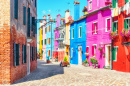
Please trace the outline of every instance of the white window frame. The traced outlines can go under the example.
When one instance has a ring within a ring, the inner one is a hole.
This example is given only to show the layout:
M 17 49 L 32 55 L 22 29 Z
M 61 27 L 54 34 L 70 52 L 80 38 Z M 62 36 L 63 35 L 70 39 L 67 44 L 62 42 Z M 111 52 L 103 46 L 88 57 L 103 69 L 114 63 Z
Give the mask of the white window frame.
M 119 50 L 119 47 L 118 46 L 114 46 L 115 49 L 116 47 L 116 60 L 112 60 L 115 61 L 117 61 L 117 50 L 118 52 L 117 47 Z
M 96 33 L 97 29 L 97 28 L 94 29 L 96 29 L 94 33 L 92 34 L 98 34 Z M 95 24 L 96 23 L 97 25 L 97 21 L 92 23 Z
M 113 22 L 116 23 L 117 23 L 116 26 L 116 31 L 118 34 L 118 28 L 117 24 L 118 26 L 118 21 Z
M 89 10 L 91 10 L 92 10 L 92 0 L 90 0 L 89 3 Z M 90 1 L 91 3 L 91 9 L 90 8 Z
M 128 29 L 130 29 L 129 25 L 130 27 L 130 18 L 126 18 L 124 19 L 128 19 Z
M 85 46 L 88 47 L 88 54 L 89 52 L 89 46 Z
M 107 18 L 106 19 L 106 25 L 105 32 L 109 32 L 107 29 L 107 20 L 110 19 L 110 32 L 111 30 L 111 17 Z
M 74 39 L 73 34 L 74 27 L 72 30 L 72 39 Z
M 118 6 L 118 0 L 116 0 L 116 9 Z
M 82 26 L 80 26 L 79 27 L 79 38 L 81 38 L 82 38 Z M 81 37 L 80 36 L 80 27 L 81 27 Z
M 94 47 L 97 47 L 97 44 L 93 44 L 94 48 L 94 53 L 96 56 L 96 48 Z M 94 56 L 93 55 L 93 57 L 94 57 Z

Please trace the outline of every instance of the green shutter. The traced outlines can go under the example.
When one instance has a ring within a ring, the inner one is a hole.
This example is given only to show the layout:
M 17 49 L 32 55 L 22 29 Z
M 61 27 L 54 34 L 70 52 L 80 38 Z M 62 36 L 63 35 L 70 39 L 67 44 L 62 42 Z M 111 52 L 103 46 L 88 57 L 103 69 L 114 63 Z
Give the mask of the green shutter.
M 14 44 L 13 48 L 14 47 L 13 51 L 14 59 L 14 66 L 16 66 L 16 44 L 14 42 L 13 46 Z
M 128 29 L 128 19 L 125 19 L 124 24 L 124 28 L 127 29 Z
M 112 0 L 112 7 L 115 8 L 116 8 L 116 0 Z
M 18 19 L 18 0 L 15 0 L 14 5 L 14 18 L 17 19 Z
M 113 26 L 113 32 L 117 31 L 116 30 L 116 23 L 114 21 Z
M 16 66 L 19 65 L 19 44 L 16 44 Z
M 114 46 L 113 51 L 113 59 L 115 62 L 116 58 L 116 48 Z
M 43 44 L 43 39 L 42 41 L 42 46 Z
M 125 3 L 129 2 L 129 0 L 125 0 Z
M 80 37 L 82 37 L 82 27 L 80 27 Z

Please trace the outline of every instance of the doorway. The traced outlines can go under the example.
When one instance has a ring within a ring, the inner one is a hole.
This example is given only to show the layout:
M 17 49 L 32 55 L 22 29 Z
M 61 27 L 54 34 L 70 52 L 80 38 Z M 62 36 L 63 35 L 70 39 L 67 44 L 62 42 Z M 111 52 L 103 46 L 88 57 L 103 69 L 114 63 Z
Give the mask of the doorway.
M 82 47 L 80 45 L 78 48 L 78 64 L 81 65 L 82 65 Z
M 107 68 L 111 68 L 111 45 L 106 45 L 105 48 L 105 67 Z
M 30 74 L 30 44 L 27 44 L 27 75 Z

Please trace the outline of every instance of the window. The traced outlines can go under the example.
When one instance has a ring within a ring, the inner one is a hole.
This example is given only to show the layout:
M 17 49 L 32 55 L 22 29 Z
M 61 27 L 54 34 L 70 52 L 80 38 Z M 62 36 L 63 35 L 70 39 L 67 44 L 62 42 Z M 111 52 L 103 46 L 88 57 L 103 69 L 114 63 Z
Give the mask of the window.
M 113 61 L 117 61 L 117 58 L 118 46 L 115 46 L 113 49 Z
M 51 31 L 51 25 L 49 25 L 49 31 Z
M 46 46 L 46 39 L 44 39 L 44 43 Z
M 23 58 L 22 59 L 23 63 L 26 63 L 26 45 L 21 46 L 23 47 L 22 53 L 23 57 L 22 55 Z
M 47 33 L 47 26 L 45 29 L 45 33 Z
M 96 49 L 96 45 L 93 45 L 92 48 L 92 56 L 95 57 Z
M 80 25 L 79 30 L 79 38 L 83 37 L 82 36 L 82 27 Z
M 117 32 L 118 34 L 118 22 L 114 22 L 113 25 L 113 32 Z
M 43 44 L 43 39 L 42 41 L 42 46 Z
M 89 53 L 89 47 L 87 45 L 86 49 L 86 53 Z
M 92 10 L 92 1 L 93 0 L 89 1 L 89 10 Z
M 73 57 L 73 48 L 71 48 L 71 57 Z
M 126 30 L 130 29 L 130 19 L 125 19 L 124 22 L 124 27 Z
M 27 7 L 23 6 L 23 25 L 26 25 L 26 8 Z
M 74 39 L 74 29 L 72 29 L 72 39 Z
M 110 26 L 111 21 L 110 23 L 110 18 L 107 18 L 106 21 L 106 32 L 110 31 L 111 29 L 111 24 Z
M 57 35 L 55 32 L 55 38 L 56 40 L 56 35 Z
M 117 8 L 118 6 L 118 0 L 112 0 L 112 2 L 113 8 Z
M 28 28 L 27 31 L 27 36 L 30 37 L 30 8 L 28 8 L 28 16 L 27 20 L 28 18 L 27 25 L 28 23 L 27 28 Z
M 14 18 L 17 19 L 18 19 L 18 0 L 14 0 Z
M 50 56 L 50 49 L 48 52 L 48 56 Z
M 125 3 L 129 2 L 129 0 L 125 0 Z
M 96 22 L 92 24 L 92 34 L 97 34 L 98 30 L 98 26 L 97 22 Z
M 14 66 L 18 66 L 19 64 L 19 44 L 15 44 L 14 42 L 14 47 L 13 45 L 14 49 L 13 51 L 14 57 Z
M 37 1 L 35 0 L 35 8 L 37 4 Z
M 33 61 L 33 47 L 31 45 L 31 61 Z

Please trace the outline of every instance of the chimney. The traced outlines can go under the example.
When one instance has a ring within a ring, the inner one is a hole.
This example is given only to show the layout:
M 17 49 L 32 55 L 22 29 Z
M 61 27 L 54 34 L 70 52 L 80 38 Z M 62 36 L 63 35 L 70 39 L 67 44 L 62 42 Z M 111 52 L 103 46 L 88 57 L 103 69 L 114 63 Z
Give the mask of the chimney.
M 44 15 L 43 17 L 44 21 L 43 19 L 43 25 L 46 25 L 46 15 Z
M 80 16 L 80 2 L 78 1 L 74 1 L 74 21 L 78 20 Z
M 57 16 L 57 27 L 61 26 L 60 25 L 60 19 L 61 15 L 59 13 Z
M 68 10 L 66 10 L 65 13 L 65 23 L 69 22 L 69 19 L 68 19 L 70 15 L 70 11 Z

